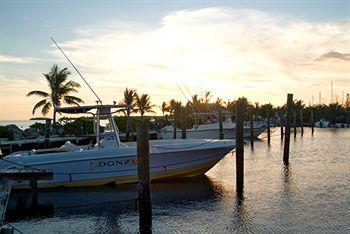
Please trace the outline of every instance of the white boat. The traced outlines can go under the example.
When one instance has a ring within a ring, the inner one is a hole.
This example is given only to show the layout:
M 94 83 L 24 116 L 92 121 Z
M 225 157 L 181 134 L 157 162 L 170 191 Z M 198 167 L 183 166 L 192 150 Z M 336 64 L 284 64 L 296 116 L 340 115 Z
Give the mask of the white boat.
M 49 149 L 45 150 L 35 150 L 24 152 L 16 152 L 5 157 L 0 162 L 0 169 L 17 169 L 25 167 L 29 169 L 37 170 L 51 170 L 53 173 L 53 180 L 39 180 L 38 183 L 39 188 L 50 188 L 63 186 L 68 187 L 91 186 L 110 184 L 120 184 L 137 182 L 137 156 L 136 143 L 132 142 L 124 144 L 120 140 L 117 126 L 112 117 L 111 109 L 122 107 L 117 105 L 96 105 L 94 106 L 87 106 L 59 108 L 58 111 L 65 113 L 73 113 L 77 114 L 90 113 L 94 116 L 94 128 L 96 135 L 96 145 L 81 147 L 68 142 L 60 148 Z M 177 140 L 160 140 L 150 141 L 150 165 L 151 179 L 163 179 L 173 177 L 181 177 L 192 176 L 203 174 L 211 168 L 233 149 L 235 145 L 235 141 L 231 140 L 208 140 L 181 139 Z M 105 130 L 101 135 L 100 130 L 100 118 L 108 118 L 110 129 Z M 16 181 L 13 186 L 15 188 L 28 187 L 30 183 L 23 181 Z M 95 113 L 91 113 L 92 109 L 97 111 Z
M 324 119 L 320 119 L 319 121 L 315 122 L 315 127 L 318 128 L 328 128 L 330 124 L 330 122 Z
M 219 123 L 218 122 L 214 123 L 210 123 L 206 124 L 195 125 L 190 129 L 186 129 L 186 138 L 191 139 L 218 139 L 220 135 L 219 130 Z M 223 131 L 225 139 L 234 139 L 235 135 L 236 123 L 232 122 L 230 118 L 227 118 L 223 123 Z M 253 134 L 254 138 L 256 138 L 267 129 L 266 125 L 264 121 L 253 121 Z M 174 135 L 174 130 L 173 126 L 169 125 L 161 129 L 160 136 L 163 139 L 173 139 Z M 244 137 L 249 139 L 250 135 L 250 123 L 245 121 L 243 129 Z M 181 138 L 181 129 L 176 129 L 176 138 Z

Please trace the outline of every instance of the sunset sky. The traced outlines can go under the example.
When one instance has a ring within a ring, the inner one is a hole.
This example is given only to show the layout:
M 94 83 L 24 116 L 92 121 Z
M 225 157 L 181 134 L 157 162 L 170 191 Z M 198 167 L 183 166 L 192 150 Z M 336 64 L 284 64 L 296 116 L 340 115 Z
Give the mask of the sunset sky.
M 153 103 L 157 105 L 172 98 L 187 101 L 175 82 L 181 86 L 188 98 L 195 93 L 202 95 L 206 89 L 212 93 L 212 99 L 220 97 L 226 100 L 244 96 L 254 102 L 269 103 L 280 105 L 285 102 L 287 92 L 293 93 L 295 98 L 303 99 L 308 105 L 314 95 L 314 102 L 318 104 L 319 92 L 322 92 L 322 102 L 330 103 L 331 81 L 334 87 L 334 100 L 342 101 L 342 95 L 350 92 L 350 1 L 208 1 L 27 1 L 0 1 L 0 120 L 22 120 L 32 118 L 32 107 L 40 98 L 24 96 L 31 90 L 48 90 L 42 74 L 48 72 L 52 64 L 57 64 L 61 67 L 68 67 L 72 74 L 69 78 L 83 85 L 78 94 L 87 104 L 92 104 L 96 99 L 88 88 L 51 42 L 50 36 L 53 36 L 106 104 L 121 100 L 123 90 L 127 87 L 137 89 L 139 93 L 149 93 Z M 35 116 L 42 116 L 39 110 Z

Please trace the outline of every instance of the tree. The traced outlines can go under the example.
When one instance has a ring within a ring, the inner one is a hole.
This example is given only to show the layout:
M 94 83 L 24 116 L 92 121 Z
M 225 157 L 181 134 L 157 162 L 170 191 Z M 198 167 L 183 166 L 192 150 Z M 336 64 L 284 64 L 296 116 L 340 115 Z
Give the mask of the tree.
M 163 102 L 161 106 L 161 110 L 164 118 L 165 115 L 165 112 L 168 112 L 169 110 L 169 108 L 166 102 Z
M 79 103 L 83 103 L 83 100 L 77 97 L 69 95 L 72 93 L 77 93 L 77 88 L 80 88 L 80 84 L 71 80 L 66 82 L 68 77 L 71 73 L 67 70 L 69 68 L 59 69 L 58 65 L 54 64 L 51 68 L 50 72 L 46 74 L 44 72 L 43 74 L 47 82 L 49 88 L 49 92 L 47 92 L 36 90 L 30 92 L 26 95 L 27 97 L 35 95 L 44 98 L 35 105 L 32 112 L 33 115 L 38 108 L 42 108 L 41 112 L 45 117 L 53 106 L 54 107 L 53 114 L 53 123 L 56 124 L 56 111 L 55 107 L 60 107 L 63 100 L 63 102 L 69 105 L 75 105 L 79 106 Z
M 136 103 L 135 101 L 136 106 L 136 110 L 140 113 L 141 117 L 142 120 L 144 115 L 144 114 L 148 112 L 150 112 L 154 113 L 155 112 L 151 109 L 155 106 L 151 104 L 150 97 L 148 94 L 144 94 L 140 95 L 136 94 Z
M 135 112 L 134 105 L 135 107 L 136 90 L 134 89 L 130 89 L 126 88 L 124 91 L 124 95 L 123 100 L 119 103 L 126 106 L 125 108 L 121 109 L 127 117 L 126 129 L 125 134 L 126 132 L 126 141 L 130 140 L 129 139 L 130 133 L 130 114 L 133 112 Z

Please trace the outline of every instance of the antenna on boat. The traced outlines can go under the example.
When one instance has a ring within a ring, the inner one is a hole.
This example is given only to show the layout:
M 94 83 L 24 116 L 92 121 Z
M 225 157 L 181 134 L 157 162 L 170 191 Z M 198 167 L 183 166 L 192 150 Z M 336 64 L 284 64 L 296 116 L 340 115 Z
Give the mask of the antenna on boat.
M 101 105 L 102 103 L 102 101 L 96 93 L 89 84 L 79 71 L 75 66 L 64 52 L 56 42 L 53 38 L 54 37 L 50 37 L 52 41 L 53 41 L 56 46 L 62 53 L 68 61 L 76 71 L 86 84 L 96 97 L 98 99 L 97 103 L 98 105 L 98 101 Z
M 195 112 L 194 107 L 196 107 L 199 111 L 199 108 L 195 105 L 194 104 L 190 99 L 188 99 L 184 92 L 179 84 L 176 80 L 173 74 L 168 67 L 167 70 L 173 80 L 176 84 L 178 88 L 181 92 L 182 94 L 185 98 L 191 105 L 191 108 L 193 112 Z

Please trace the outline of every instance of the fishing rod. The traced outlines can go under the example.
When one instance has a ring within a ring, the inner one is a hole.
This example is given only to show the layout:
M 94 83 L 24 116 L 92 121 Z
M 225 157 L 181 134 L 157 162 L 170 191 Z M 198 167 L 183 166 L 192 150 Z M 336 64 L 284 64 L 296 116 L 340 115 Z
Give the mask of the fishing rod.
M 181 87 L 178 83 L 175 78 L 171 72 L 169 68 L 167 68 L 167 70 L 173 80 L 176 84 L 179 89 L 187 101 L 191 104 L 191 108 L 194 113 L 195 111 L 193 107 L 195 105 L 189 100 L 183 91 Z
M 56 42 L 53 38 L 54 37 L 50 37 L 52 41 L 53 41 L 56 46 L 62 53 L 68 61 L 76 71 L 86 84 L 96 97 L 97 98 L 99 103 L 102 104 L 102 101 L 96 93 L 89 84 L 79 71 L 75 66 L 64 52 Z

